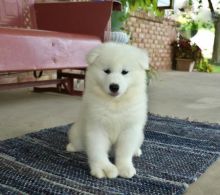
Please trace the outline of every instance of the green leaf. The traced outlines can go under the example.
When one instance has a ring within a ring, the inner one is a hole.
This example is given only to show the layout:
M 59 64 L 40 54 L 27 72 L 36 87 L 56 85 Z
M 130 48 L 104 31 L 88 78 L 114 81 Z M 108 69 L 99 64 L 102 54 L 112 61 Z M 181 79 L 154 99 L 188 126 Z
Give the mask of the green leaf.
M 120 11 L 112 11 L 111 21 L 112 31 L 118 31 L 122 30 L 124 23 L 127 18 L 127 16 L 124 12 Z

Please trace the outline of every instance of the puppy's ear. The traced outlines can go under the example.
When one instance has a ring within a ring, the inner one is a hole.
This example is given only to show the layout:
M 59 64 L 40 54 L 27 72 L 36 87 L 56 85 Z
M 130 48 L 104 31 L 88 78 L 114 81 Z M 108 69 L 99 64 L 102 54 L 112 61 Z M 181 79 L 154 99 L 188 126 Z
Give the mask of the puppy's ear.
M 145 51 L 143 50 L 142 49 L 141 54 L 139 61 L 139 65 L 145 70 L 149 70 L 149 60 L 148 53 Z
M 101 47 L 96 47 L 98 48 L 93 49 L 87 54 L 86 59 L 86 60 L 89 65 L 92 65 L 96 60 L 99 56 L 100 48 Z

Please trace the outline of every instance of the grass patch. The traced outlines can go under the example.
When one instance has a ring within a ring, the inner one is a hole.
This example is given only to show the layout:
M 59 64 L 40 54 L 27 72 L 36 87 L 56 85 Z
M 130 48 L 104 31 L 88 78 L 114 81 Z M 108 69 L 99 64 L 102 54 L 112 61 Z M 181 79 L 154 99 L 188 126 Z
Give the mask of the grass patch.
M 213 71 L 215 73 L 220 73 L 220 66 L 212 65 Z

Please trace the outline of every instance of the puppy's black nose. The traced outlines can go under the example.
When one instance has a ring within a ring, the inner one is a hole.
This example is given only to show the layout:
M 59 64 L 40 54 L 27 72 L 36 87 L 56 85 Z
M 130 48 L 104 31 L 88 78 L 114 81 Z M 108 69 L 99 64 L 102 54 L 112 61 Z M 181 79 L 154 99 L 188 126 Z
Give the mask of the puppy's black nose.
M 117 84 L 110 84 L 109 89 L 110 87 L 110 91 L 114 93 L 118 92 L 119 88 L 119 85 Z

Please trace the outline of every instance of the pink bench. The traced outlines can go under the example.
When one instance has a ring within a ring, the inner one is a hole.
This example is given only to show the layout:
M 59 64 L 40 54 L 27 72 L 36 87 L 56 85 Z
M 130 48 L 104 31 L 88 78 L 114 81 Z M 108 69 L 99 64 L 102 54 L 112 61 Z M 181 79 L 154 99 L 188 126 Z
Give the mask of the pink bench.
M 64 69 L 82 69 L 84 72 L 87 66 L 85 59 L 86 54 L 93 48 L 100 44 L 104 39 L 104 33 L 111 14 L 112 1 L 106 1 L 104 2 L 86 2 L 54 3 L 39 3 L 31 5 L 31 14 L 34 19 L 33 25 L 39 29 L 28 29 L 0 27 L 0 74 L 2 73 L 34 71 L 53 70 L 57 70 L 57 78 L 53 80 L 36 81 L 17 83 L 12 83 L 0 84 L 0 90 L 10 89 L 14 88 L 56 84 L 56 88 L 36 88 L 36 91 L 42 91 L 49 90 L 62 92 L 66 92 L 72 95 L 81 95 L 81 92 L 75 91 L 73 87 L 75 78 L 84 79 L 84 74 L 65 73 L 61 71 Z

